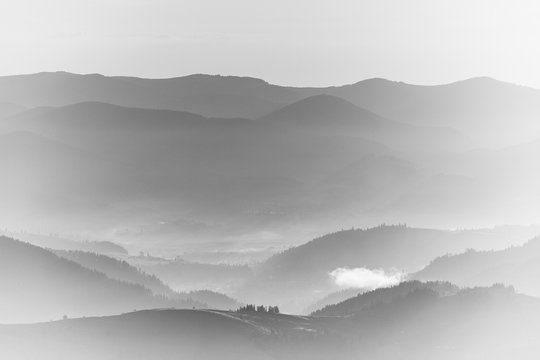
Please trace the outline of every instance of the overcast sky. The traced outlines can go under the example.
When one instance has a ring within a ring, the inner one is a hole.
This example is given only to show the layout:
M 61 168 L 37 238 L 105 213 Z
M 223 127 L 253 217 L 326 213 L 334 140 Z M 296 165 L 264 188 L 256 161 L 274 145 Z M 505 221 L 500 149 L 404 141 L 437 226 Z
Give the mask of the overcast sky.
M 445 83 L 476 76 L 487 76 L 540 88 L 540 1 L 532 0 L 406 0 L 336 0 L 330 1 L 302 0 L 0 0 L 0 75 L 62 70 L 80 73 L 100 73 L 108 75 L 131 75 L 145 77 L 168 77 L 199 73 L 255 76 L 277 84 L 316 86 L 345 84 L 373 77 L 379 77 L 419 84 Z

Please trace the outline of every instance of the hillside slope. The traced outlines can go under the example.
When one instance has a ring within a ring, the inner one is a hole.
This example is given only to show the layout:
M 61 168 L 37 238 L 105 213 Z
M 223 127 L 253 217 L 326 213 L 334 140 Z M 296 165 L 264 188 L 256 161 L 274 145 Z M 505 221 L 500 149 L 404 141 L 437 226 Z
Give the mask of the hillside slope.
M 264 300 L 277 304 L 288 311 L 301 311 L 316 299 L 326 294 L 342 289 L 331 273 L 337 269 L 350 269 L 382 270 L 389 274 L 401 271 L 406 273 L 418 271 L 426 265 L 434 258 L 450 252 L 461 252 L 468 248 L 485 249 L 503 248 L 509 245 L 510 236 L 494 231 L 471 230 L 451 231 L 415 228 L 404 226 L 381 226 L 375 228 L 346 230 L 326 235 L 273 256 L 256 269 L 255 276 L 241 290 L 237 296 L 249 302 L 260 302 Z
M 59 256 L 74 262 L 88 269 L 96 271 L 104 274 L 109 278 L 132 284 L 140 285 L 152 291 L 154 295 L 159 295 L 167 297 L 174 300 L 179 300 L 201 304 L 205 304 L 208 308 L 223 310 L 234 310 L 240 307 L 241 303 L 223 294 L 207 290 L 200 290 L 188 292 L 178 292 L 173 290 L 160 279 L 154 275 L 150 275 L 124 261 L 103 255 L 88 252 L 55 250 L 54 253 Z M 184 276 L 185 281 L 191 281 L 188 276 Z M 200 289 L 204 287 L 204 284 L 199 284 Z M 176 280 L 181 283 L 182 277 Z
M 242 313 L 187 310 L 158 310 L 137 312 L 119 316 L 68 320 L 49 323 L 18 326 L 0 326 L 0 356 L 25 360 L 39 357 L 46 360 L 89 359 L 176 359 L 180 357 L 184 359 L 326 359 L 330 358 L 387 360 L 399 358 L 408 360 L 449 359 L 477 359 L 483 357 L 499 360 L 515 357 L 521 359 L 535 359 L 539 350 L 536 335 L 540 329 L 540 303 L 538 299 L 517 295 L 510 288 L 496 287 L 463 290 L 454 295 L 442 296 L 428 288 L 418 289 L 388 301 L 376 303 L 347 316 L 305 317 L 254 312 Z
M 325 94 L 343 98 L 358 106 L 385 117 L 412 124 L 455 128 L 486 144 L 501 145 L 532 140 L 531 136 L 538 135 L 540 129 L 536 120 L 540 114 L 540 90 L 486 78 L 474 78 L 443 85 L 425 86 L 414 85 L 377 78 L 364 80 L 348 85 L 323 88 L 296 88 L 273 85 L 259 79 L 229 76 L 215 76 L 199 74 L 169 79 L 145 79 L 130 77 L 109 77 L 96 74 L 82 75 L 59 72 L 0 77 L 0 101 L 20 104 L 27 107 L 46 106 L 60 106 L 89 101 L 105 102 L 130 107 L 135 106 L 149 108 L 189 111 L 210 117 L 239 117 L 258 118 L 282 107 L 311 96 Z M 488 126 L 492 131 L 484 131 Z
M 463 151 L 471 148 L 472 144 L 467 138 L 451 128 L 442 128 L 423 126 L 415 126 L 386 118 L 359 107 L 343 99 L 330 95 L 321 94 L 303 99 L 273 112 L 261 118 L 262 122 L 280 125 L 292 131 L 299 131 L 318 134 L 330 134 L 356 136 L 370 139 L 380 142 L 397 149 L 407 151 Z
M 514 286 L 517 292 L 540 297 L 540 286 L 537 280 L 540 273 L 540 237 L 531 240 L 523 246 L 513 247 L 497 251 L 480 251 L 470 250 L 463 253 L 438 257 L 423 269 L 413 275 L 414 279 L 425 280 L 440 280 L 449 281 L 461 286 L 489 286 L 496 283 L 501 283 Z
M 0 237 L 0 286 L 3 290 L 0 299 L 0 323 L 45 321 L 62 318 L 63 316 L 76 317 L 96 315 L 109 315 L 143 308 L 176 307 L 183 308 L 203 305 L 198 303 L 174 300 L 154 296 L 151 291 L 141 286 L 110 279 L 103 274 L 89 270 L 71 261 L 62 258 L 44 249 L 5 237 Z

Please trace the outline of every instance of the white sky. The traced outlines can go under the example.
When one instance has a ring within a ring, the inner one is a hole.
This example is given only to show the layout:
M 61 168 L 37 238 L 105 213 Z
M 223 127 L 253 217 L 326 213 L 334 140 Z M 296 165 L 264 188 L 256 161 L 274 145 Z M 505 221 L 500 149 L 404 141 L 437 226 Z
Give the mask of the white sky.
M 475 76 L 487 76 L 540 88 L 540 0 L 332 0 L 84 0 L 0 0 L 0 75 L 62 70 L 80 73 L 100 73 L 108 75 L 130 75 L 146 77 L 168 77 L 199 73 L 255 76 L 277 84 L 319 86 L 349 83 L 372 77 L 379 77 L 421 84 L 444 83 Z

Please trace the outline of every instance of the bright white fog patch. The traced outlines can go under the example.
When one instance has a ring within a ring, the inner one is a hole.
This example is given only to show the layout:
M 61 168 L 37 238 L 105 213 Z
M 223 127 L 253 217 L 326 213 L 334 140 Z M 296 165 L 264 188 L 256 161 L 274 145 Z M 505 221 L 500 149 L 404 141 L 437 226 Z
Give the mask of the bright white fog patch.
M 406 274 L 399 271 L 392 271 L 386 272 L 381 269 L 355 268 L 351 269 L 347 268 L 338 268 L 329 273 L 330 275 L 338 286 L 346 288 L 353 288 L 374 289 L 396 285 L 405 280 Z

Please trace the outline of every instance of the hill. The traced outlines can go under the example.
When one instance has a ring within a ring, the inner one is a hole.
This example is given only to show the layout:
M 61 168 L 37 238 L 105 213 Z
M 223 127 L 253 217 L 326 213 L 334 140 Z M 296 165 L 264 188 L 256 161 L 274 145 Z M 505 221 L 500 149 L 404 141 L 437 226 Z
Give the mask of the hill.
M 539 90 L 499 81 L 490 78 L 480 77 L 442 85 L 426 86 L 414 85 L 382 79 L 370 79 L 346 86 L 324 89 L 306 89 L 312 94 L 326 93 L 341 97 L 361 107 L 391 119 L 397 119 L 411 124 L 450 127 L 461 131 L 486 145 L 499 146 L 533 140 L 540 130 L 536 121 L 540 113 Z M 485 131 L 486 127 L 491 128 L 489 132 Z
M 63 72 L 0 77 L 0 99 L 21 104 L 28 107 L 51 106 L 63 106 L 75 103 L 92 101 L 109 103 L 130 107 L 135 106 L 149 108 L 191 111 L 208 117 L 257 117 L 277 108 L 282 104 L 298 98 L 294 91 L 271 85 L 261 80 L 251 78 L 198 75 L 167 79 L 145 79 L 129 77 L 108 77 L 97 74 L 81 75 Z
M 207 304 L 209 308 L 217 310 L 236 310 L 242 306 L 242 303 L 224 294 L 217 292 L 209 290 L 197 290 L 179 294 L 179 298 L 194 301 L 200 303 Z
M 540 311 L 540 300 L 515 294 L 511 289 L 498 286 L 463 290 L 453 295 L 443 296 L 428 288 L 420 288 L 386 302 L 379 302 L 347 316 L 305 317 L 254 312 L 243 313 L 189 310 L 161 310 L 143 311 L 111 317 L 66 320 L 49 323 L 17 326 L 0 325 L 0 354 L 5 357 L 56 359 L 148 359 L 152 358 L 169 359 L 181 357 L 187 359 L 326 359 L 330 358 L 349 359 L 367 358 L 376 360 L 403 359 L 473 359 L 485 356 L 491 359 L 507 359 L 510 355 L 523 359 L 534 359 L 539 349 L 535 337 L 539 329 Z M 21 346 L 30 343 L 34 346 Z
M 89 270 L 71 261 L 62 258 L 44 249 L 5 237 L 0 237 L 0 286 L 3 290 L 0 300 L 0 323 L 45 321 L 61 318 L 65 315 L 72 317 L 115 314 L 139 308 L 174 307 L 182 308 L 196 306 L 201 308 L 202 304 L 177 300 L 171 300 L 153 295 L 151 291 L 139 285 L 130 284 L 108 278 L 104 274 Z
M 330 134 L 356 136 L 380 142 L 399 150 L 434 151 L 464 150 L 470 148 L 471 144 L 465 137 L 450 129 L 414 126 L 385 118 L 357 106 L 343 99 L 330 95 L 321 94 L 303 99 L 273 112 L 259 119 L 266 123 L 278 124 L 292 130 L 308 132 L 319 134 Z
M 195 291 L 203 289 L 207 289 L 228 294 L 233 293 L 240 286 L 253 276 L 253 271 L 249 266 L 245 265 L 209 264 L 185 261 L 181 259 L 168 261 L 155 264 L 143 265 L 139 267 L 146 272 L 154 275 L 161 279 L 178 292 Z
M 109 278 L 127 283 L 139 285 L 147 289 L 151 290 L 154 295 L 164 296 L 170 299 L 192 302 L 199 304 L 204 304 L 211 309 L 234 310 L 240 307 L 241 303 L 223 294 L 207 290 L 200 290 L 188 292 L 176 292 L 154 275 L 150 275 L 131 265 L 126 261 L 117 259 L 103 255 L 88 252 L 55 250 L 54 253 L 60 257 L 70 260 L 88 269 L 104 274 Z M 174 283 L 180 283 L 184 281 L 191 283 L 195 281 L 187 274 L 183 274 L 183 277 L 178 277 Z M 203 287 L 202 281 L 199 285 Z
M 456 129 L 487 144 L 500 145 L 532 140 L 531 136 L 539 133 L 540 129 L 535 121 L 540 113 L 540 91 L 488 78 L 474 78 L 443 85 L 427 86 L 414 85 L 377 78 L 365 80 L 349 85 L 320 88 L 299 88 L 276 86 L 259 79 L 230 76 L 215 76 L 199 74 L 169 79 L 145 79 L 130 77 L 109 77 L 96 74 L 81 75 L 62 72 L 0 77 L 0 101 L 18 104 L 28 107 L 47 106 L 60 106 L 89 101 L 104 102 L 129 107 L 138 107 L 189 111 L 209 117 L 237 117 L 258 118 L 284 106 L 315 95 L 325 94 L 340 97 L 360 107 L 387 118 L 415 125 L 448 127 Z M 484 131 L 488 125 L 492 129 L 488 132 Z
M 330 304 L 320 308 L 312 313 L 313 316 L 348 316 L 357 313 L 372 306 L 383 303 L 390 303 L 395 300 L 406 296 L 417 291 L 428 289 L 435 292 L 440 296 L 448 296 L 456 294 L 459 290 L 458 287 L 447 282 L 430 282 L 424 283 L 417 281 L 409 281 L 387 288 L 382 288 L 366 292 L 334 304 Z
M 136 236 L 142 236 L 178 239 L 179 233 L 192 238 L 214 239 L 259 231 L 266 226 L 294 226 L 306 228 L 300 222 L 345 210 L 334 208 L 340 204 L 318 205 L 331 199 L 320 196 L 320 182 L 328 175 L 368 154 L 388 154 L 391 149 L 373 141 L 344 136 L 315 136 L 308 134 L 290 134 L 286 131 L 246 119 L 211 119 L 183 112 L 129 108 L 97 103 L 82 103 L 59 108 L 40 108 L 27 111 L 0 123 L 0 130 L 5 138 L 0 149 L 0 161 L 5 167 L 17 170 L 0 179 L 0 189 L 14 189 L 10 206 L 6 206 L 6 221 L 19 224 L 53 223 L 52 216 L 58 208 L 66 210 L 57 217 L 71 218 L 71 223 L 56 227 L 66 232 L 79 230 L 83 226 L 94 226 L 87 231 L 110 234 L 117 227 L 134 228 Z M 32 208 L 33 216 L 14 219 L 7 209 L 18 206 L 27 213 L 30 206 L 22 202 L 25 198 L 42 206 L 43 210 Z M 37 177 L 43 178 L 43 185 L 27 181 Z
M 522 246 L 512 247 L 503 250 L 493 251 L 476 251 L 471 249 L 463 253 L 438 257 L 423 269 L 412 275 L 415 279 L 426 280 L 439 280 L 450 281 L 461 286 L 489 286 L 496 283 L 501 283 L 513 286 L 518 292 L 535 296 L 540 296 L 540 287 L 536 280 L 540 271 L 540 238 L 535 238 Z
M 515 294 L 511 288 L 496 287 L 465 289 L 452 296 L 441 296 L 431 289 L 420 289 L 387 303 L 379 303 L 337 322 L 333 330 L 344 334 L 347 339 L 355 344 L 353 356 L 364 356 L 371 359 L 392 359 L 397 357 L 405 359 L 473 359 L 485 356 L 491 359 L 505 359 L 514 355 L 524 359 L 533 359 L 539 350 L 533 339 L 533 334 L 538 327 L 539 303 L 537 299 Z
M 435 113 L 446 111 L 446 96 L 461 113 L 493 130 L 490 117 L 500 116 L 501 129 L 479 134 L 514 134 L 515 121 L 525 121 L 522 141 L 536 135 L 536 122 L 525 120 L 533 117 L 537 91 L 487 79 L 477 79 L 441 86 L 419 87 L 376 79 L 338 88 L 306 89 L 277 87 L 256 79 L 199 75 L 183 78 L 157 80 L 58 73 L 42 74 L 0 78 L 0 100 L 32 107 L 0 121 L 3 144 L 0 148 L 0 166 L 13 169 L 0 179 L 0 212 L 5 228 L 20 228 L 32 224 L 31 232 L 83 232 L 97 238 L 121 242 L 155 239 L 167 244 L 183 239 L 234 241 L 247 238 L 295 239 L 297 244 L 342 226 L 371 226 L 385 222 L 408 222 L 420 226 L 445 228 L 491 226 L 495 224 L 533 222 L 538 210 L 538 142 L 500 150 L 480 150 L 448 154 L 439 152 L 460 143 L 451 119 L 440 119 Z M 255 117 L 260 121 L 226 116 L 215 117 L 180 111 L 179 98 L 191 98 L 213 107 L 211 99 L 223 97 L 254 98 L 280 105 Z M 519 114 L 515 108 L 521 104 L 527 114 L 508 122 L 501 114 Z M 478 90 L 497 101 L 486 102 L 473 93 Z M 416 112 L 429 112 L 426 121 L 416 121 Z M 493 115 L 492 108 L 502 106 L 505 110 Z M 42 177 L 43 184 L 28 180 Z M 515 102 L 509 98 L 530 99 Z
M 54 250 L 53 253 L 62 258 L 69 260 L 82 266 L 90 270 L 105 274 L 108 278 L 142 286 L 150 290 L 156 295 L 160 295 L 173 298 L 176 293 L 156 277 L 147 274 L 130 265 L 125 261 L 102 255 L 88 252 L 76 251 Z
M 500 233 L 496 230 L 488 231 L 477 230 L 449 231 L 406 227 L 407 226 L 383 226 L 367 229 L 352 229 L 329 234 L 275 255 L 255 269 L 255 276 L 245 284 L 237 296 L 248 302 L 258 302 L 265 301 L 277 304 L 286 311 L 301 311 L 316 299 L 324 295 L 340 290 L 340 286 L 331 274 L 338 269 L 350 270 L 361 269 L 365 272 L 382 272 L 383 276 L 391 277 L 396 271 L 408 273 L 420 270 L 435 257 L 451 252 L 463 251 L 468 248 L 487 249 L 506 247 L 510 238 L 506 233 Z M 289 299 L 285 304 L 282 299 Z
M 337 304 L 342 302 L 350 298 L 352 298 L 360 294 L 363 290 L 355 288 L 351 288 L 343 290 L 337 291 L 329 294 L 307 306 L 305 310 L 302 311 L 302 313 L 307 314 L 311 314 L 315 312 L 328 306 Z
M 5 340 L 5 336 L 9 336 L 13 342 L 2 341 L 1 356 L 16 357 L 21 360 L 39 357 L 47 360 L 88 359 L 149 359 L 153 358 L 166 359 L 236 359 L 240 358 L 261 359 L 271 359 L 257 347 L 254 341 L 259 331 L 255 326 L 218 313 L 205 311 L 195 311 L 151 310 L 110 317 L 78 319 L 15 328 L 0 325 L 0 339 Z M 34 346 L 19 346 L 31 342 Z
M 368 133 L 388 129 L 398 128 L 407 126 L 382 117 L 376 114 L 358 107 L 347 101 L 335 96 L 322 94 L 313 96 L 297 101 L 260 118 L 260 121 L 275 123 L 303 129 L 324 132 L 340 132 L 356 128 L 359 132 L 364 131 Z
M 15 232 L 13 231 L 0 231 L 0 234 L 5 236 L 29 243 L 33 245 L 48 249 L 56 250 L 81 251 L 107 255 L 112 256 L 124 256 L 128 255 L 128 250 L 118 244 L 108 241 L 92 241 L 88 240 L 84 241 L 74 240 L 67 239 L 58 234 L 51 233 L 47 234 L 39 234 L 29 233 L 22 231 Z

